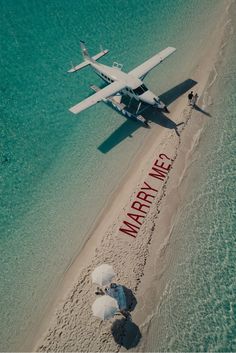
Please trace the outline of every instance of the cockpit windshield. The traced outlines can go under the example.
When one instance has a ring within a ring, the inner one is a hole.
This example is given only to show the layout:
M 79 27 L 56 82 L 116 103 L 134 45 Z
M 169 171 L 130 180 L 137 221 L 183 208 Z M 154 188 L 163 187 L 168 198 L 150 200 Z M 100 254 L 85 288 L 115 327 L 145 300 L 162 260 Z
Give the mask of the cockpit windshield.
M 142 85 L 138 87 L 135 89 L 133 89 L 134 94 L 139 96 L 140 95 L 141 95 L 149 89 L 143 84 Z

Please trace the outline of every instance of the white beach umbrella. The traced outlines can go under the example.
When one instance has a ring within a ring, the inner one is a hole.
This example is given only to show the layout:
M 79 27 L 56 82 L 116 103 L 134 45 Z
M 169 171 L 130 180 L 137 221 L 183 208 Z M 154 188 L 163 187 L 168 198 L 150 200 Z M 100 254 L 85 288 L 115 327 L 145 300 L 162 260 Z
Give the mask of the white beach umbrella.
M 114 316 L 114 315 L 119 309 L 117 301 L 113 298 L 107 295 L 103 295 L 103 296 L 95 300 L 95 301 L 92 306 L 92 310 L 95 317 L 96 316 L 102 319 L 103 320 L 105 320 L 109 319 Z
M 99 266 L 92 272 L 92 282 L 102 286 L 109 285 L 112 279 L 115 275 L 115 273 L 112 266 L 107 264 L 103 264 Z

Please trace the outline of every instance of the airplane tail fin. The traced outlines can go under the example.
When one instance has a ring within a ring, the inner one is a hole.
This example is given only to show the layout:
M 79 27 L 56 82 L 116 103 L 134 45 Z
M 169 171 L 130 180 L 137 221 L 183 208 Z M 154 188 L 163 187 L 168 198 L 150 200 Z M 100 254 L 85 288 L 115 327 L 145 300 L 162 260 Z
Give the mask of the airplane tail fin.
M 99 53 L 94 56 L 91 57 L 89 54 L 84 41 L 80 41 L 80 45 L 84 61 L 80 64 L 76 66 L 71 68 L 68 72 L 74 72 L 79 70 L 89 65 L 97 60 L 101 57 L 105 55 L 109 52 L 107 49 L 103 50 Z
M 80 45 L 82 53 L 84 60 L 93 61 L 95 61 L 90 56 L 87 49 L 85 45 L 85 42 L 84 41 L 80 41 Z

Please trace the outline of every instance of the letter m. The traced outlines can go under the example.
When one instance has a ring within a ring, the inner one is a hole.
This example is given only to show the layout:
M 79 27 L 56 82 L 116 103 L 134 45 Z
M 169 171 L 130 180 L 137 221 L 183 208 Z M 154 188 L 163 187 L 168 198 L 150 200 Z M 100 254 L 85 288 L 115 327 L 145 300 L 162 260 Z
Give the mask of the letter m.
M 128 235 L 129 235 L 136 238 L 137 233 L 140 228 L 140 227 L 137 226 L 130 223 L 126 221 L 123 221 L 123 224 L 128 228 L 119 228 L 120 231 L 127 234 Z
M 164 180 L 167 173 L 167 171 L 163 171 L 157 168 L 153 167 L 152 166 L 152 170 L 157 173 L 149 173 L 150 176 L 163 181 Z

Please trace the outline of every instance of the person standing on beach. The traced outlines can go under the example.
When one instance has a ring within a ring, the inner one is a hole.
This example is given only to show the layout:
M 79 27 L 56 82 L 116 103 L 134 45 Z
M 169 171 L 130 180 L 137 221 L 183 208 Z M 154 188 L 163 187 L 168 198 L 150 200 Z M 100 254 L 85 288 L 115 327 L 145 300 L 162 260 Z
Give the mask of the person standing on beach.
M 192 105 L 193 107 L 196 106 L 197 101 L 199 96 L 198 95 L 196 92 L 192 99 Z
M 193 93 L 193 91 L 191 91 L 188 95 L 188 101 L 189 101 L 188 105 L 192 105 Z

